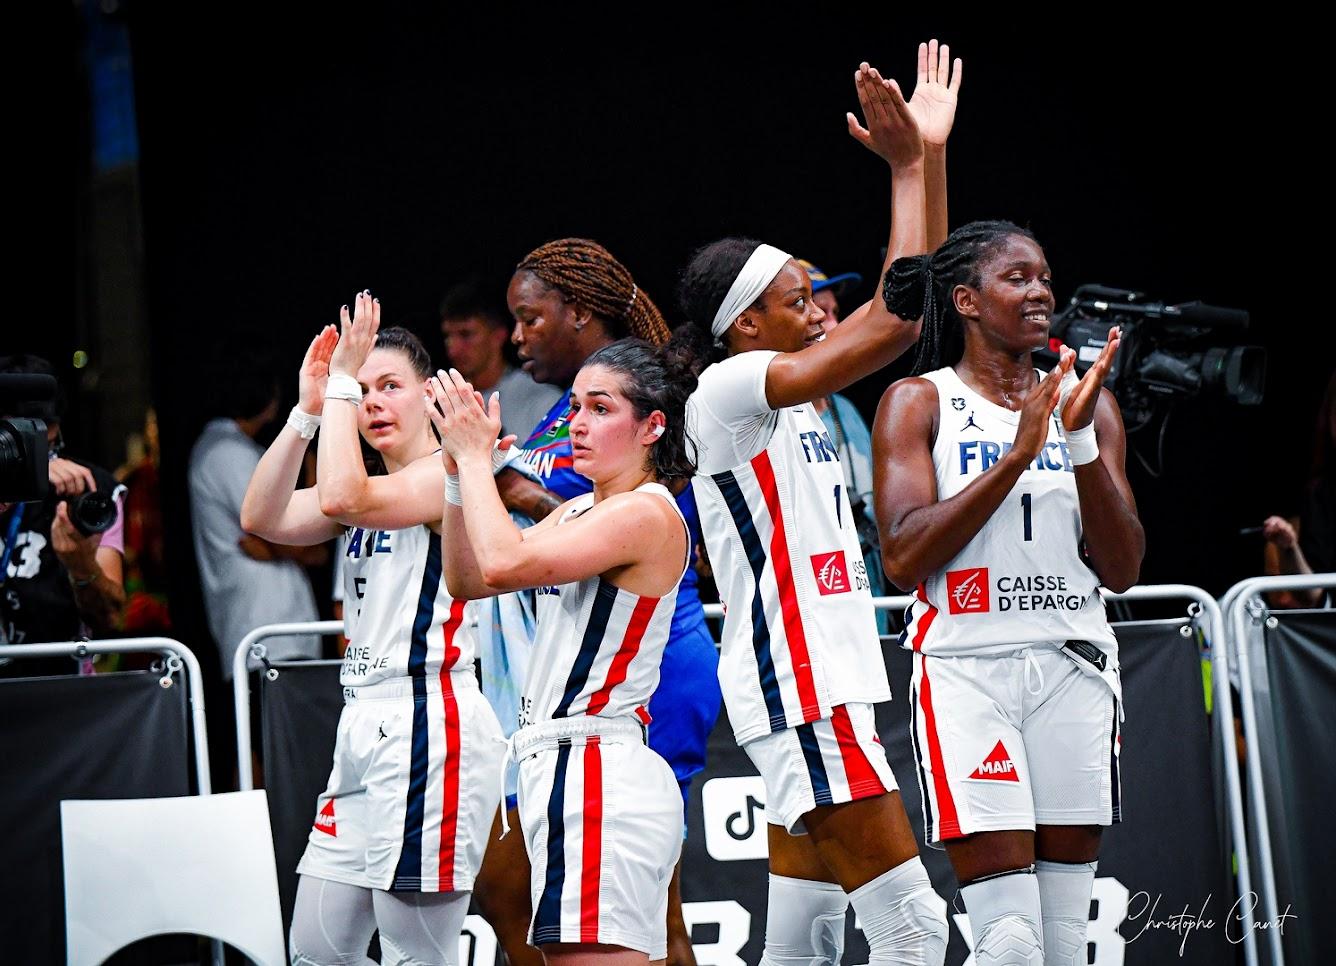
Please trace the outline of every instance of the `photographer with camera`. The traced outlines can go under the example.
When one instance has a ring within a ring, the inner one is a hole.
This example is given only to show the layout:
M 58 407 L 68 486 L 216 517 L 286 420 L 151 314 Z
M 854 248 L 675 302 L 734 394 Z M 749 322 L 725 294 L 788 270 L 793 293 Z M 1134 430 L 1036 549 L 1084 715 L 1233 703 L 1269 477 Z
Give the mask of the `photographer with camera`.
M 84 637 L 106 636 L 117 629 L 124 604 L 122 518 L 114 476 L 100 467 L 64 455 L 60 432 L 63 398 L 51 400 L 6 402 L 2 407 L 5 417 L 39 419 L 45 423 L 50 456 L 47 466 L 49 488 L 43 500 L 0 505 L 0 645 L 66 641 Z M 73 672 L 77 665 L 65 659 L 7 662 L 0 649 L 0 676 L 10 677 Z M 50 363 L 37 356 L 22 354 L 0 358 L 0 374 L 54 374 Z

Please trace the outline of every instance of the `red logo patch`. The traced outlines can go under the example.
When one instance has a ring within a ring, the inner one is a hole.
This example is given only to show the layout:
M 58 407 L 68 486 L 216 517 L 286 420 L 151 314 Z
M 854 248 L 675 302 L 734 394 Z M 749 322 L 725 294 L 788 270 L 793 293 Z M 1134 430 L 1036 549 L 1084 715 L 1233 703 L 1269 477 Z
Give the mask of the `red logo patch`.
M 975 771 L 968 776 L 971 779 L 981 779 L 1019 782 L 1019 777 L 1014 764 L 1000 739 L 993 750 Z
M 949 613 L 953 614 L 980 613 L 989 611 L 990 605 L 988 568 L 976 568 L 964 570 L 946 572 Z
M 334 800 L 330 798 L 320 810 L 315 819 L 314 829 L 336 837 L 337 831 L 334 808 Z
M 851 590 L 844 551 L 835 552 L 812 555 L 810 559 L 819 592 L 823 595 L 845 593 Z

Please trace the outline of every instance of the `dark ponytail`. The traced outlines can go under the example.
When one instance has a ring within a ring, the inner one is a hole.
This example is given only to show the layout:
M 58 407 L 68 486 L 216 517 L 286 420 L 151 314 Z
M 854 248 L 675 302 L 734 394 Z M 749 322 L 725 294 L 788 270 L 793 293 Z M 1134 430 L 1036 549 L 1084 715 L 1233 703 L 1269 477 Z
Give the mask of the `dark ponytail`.
M 650 447 L 649 456 L 654 472 L 660 481 L 689 479 L 696 470 L 696 446 L 686 432 L 686 400 L 697 385 L 696 375 L 679 354 L 667 347 L 660 349 L 640 339 L 624 339 L 605 346 L 588 357 L 581 368 L 597 366 L 621 375 L 624 395 L 631 405 L 636 419 L 645 419 L 656 410 L 663 411 L 666 420 L 665 433 Z
M 998 251 L 1009 237 L 1019 236 L 1035 240 L 1031 232 L 1008 221 L 974 221 L 955 230 L 937 250 L 929 255 L 910 256 L 894 260 L 883 281 L 883 299 L 889 311 L 904 319 L 923 319 L 912 372 L 916 375 L 954 364 L 963 352 L 964 340 L 963 323 L 955 309 L 952 294 L 956 286 L 963 284 L 977 288 L 981 284 L 980 265 Z

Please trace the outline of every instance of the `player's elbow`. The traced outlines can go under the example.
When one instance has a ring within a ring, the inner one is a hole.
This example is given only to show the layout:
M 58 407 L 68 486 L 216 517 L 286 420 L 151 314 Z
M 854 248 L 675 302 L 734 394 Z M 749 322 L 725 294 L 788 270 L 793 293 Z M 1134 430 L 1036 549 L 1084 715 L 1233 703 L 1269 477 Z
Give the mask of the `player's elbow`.
M 882 551 L 883 570 L 888 581 L 902 591 L 910 591 L 925 579 L 926 574 L 922 573 L 922 567 L 906 553 L 900 552 L 898 547 L 884 543 Z

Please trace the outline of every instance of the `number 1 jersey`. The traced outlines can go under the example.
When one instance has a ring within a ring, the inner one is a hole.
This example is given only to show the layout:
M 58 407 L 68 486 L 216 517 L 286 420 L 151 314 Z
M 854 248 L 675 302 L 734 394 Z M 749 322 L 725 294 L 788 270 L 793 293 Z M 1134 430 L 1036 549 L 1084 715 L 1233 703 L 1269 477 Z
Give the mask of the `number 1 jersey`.
M 1112 656 L 1117 648 L 1098 589 L 1099 578 L 1080 556 L 1081 522 L 1075 475 L 1057 414 L 1049 418 L 1047 442 L 991 517 L 945 568 L 917 586 L 904 645 L 927 654 L 955 656 L 1001 654 L 1041 642 L 1090 641 Z M 932 451 L 939 502 L 961 492 L 1012 448 L 1021 415 L 995 404 L 971 390 L 949 366 L 923 375 L 938 388 L 939 424 Z

